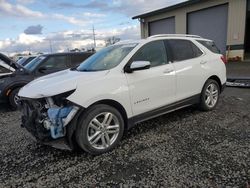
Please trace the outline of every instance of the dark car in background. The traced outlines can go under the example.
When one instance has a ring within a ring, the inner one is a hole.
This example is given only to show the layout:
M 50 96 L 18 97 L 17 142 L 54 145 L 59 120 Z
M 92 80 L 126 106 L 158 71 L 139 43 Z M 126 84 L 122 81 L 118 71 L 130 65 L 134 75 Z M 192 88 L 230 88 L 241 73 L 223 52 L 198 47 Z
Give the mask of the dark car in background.
M 17 63 L 23 66 L 27 65 L 27 64 L 37 57 L 38 56 L 25 56 L 27 57 L 23 57 L 17 61 Z
M 5 55 L 1 53 L 0 54 L 0 79 L 9 75 L 13 73 L 16 69 L 16 67 L 17 67 L 15 62 L 10 59 L 10 58 Z
M 4 78 L 0 79 L 0 102 L 8 102 L 13 110 L 16 110 L 18 103 L 18 93 L 21 87 L 22 87 L 31 81 L 39 77 L 52 73 L 71 68 L 76 67 L 86 59 L 95 53 L 91 51 L 89 52 L 77 52 L 59 53 L 47 54 L 38 56 L 26 65 L 24 66 L 19 65 L 15 72 Z

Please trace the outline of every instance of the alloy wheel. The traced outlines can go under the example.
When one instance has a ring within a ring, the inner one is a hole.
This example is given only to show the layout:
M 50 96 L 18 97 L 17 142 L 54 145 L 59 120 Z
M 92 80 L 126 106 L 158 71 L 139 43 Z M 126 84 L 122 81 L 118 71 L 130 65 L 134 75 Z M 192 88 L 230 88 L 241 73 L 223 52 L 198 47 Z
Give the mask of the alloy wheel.
M 14 97 L 14 101 L 17 106 L 19 103 L 20 98 L 17 93 L 16 93 Z
M 217 85 L 213 83 L 212 83 L 210 84 L 209 84 L 206 90 L 205 97 L 205 101 L 206 105 L 210 108 L 213 108 L 217 103 L 219 94 L 219 90 Z
M 112 113 L 108 112 L 98 114 L 95 118 L 92 119 L 88 125 L 87 132 L 87 138 L 89 143 L 93 148 L 101 150 L 103 149 L 107 149 L 109 147 L 115 142 L 118 137 L 120 129 L 120 125 L 117 117 Z

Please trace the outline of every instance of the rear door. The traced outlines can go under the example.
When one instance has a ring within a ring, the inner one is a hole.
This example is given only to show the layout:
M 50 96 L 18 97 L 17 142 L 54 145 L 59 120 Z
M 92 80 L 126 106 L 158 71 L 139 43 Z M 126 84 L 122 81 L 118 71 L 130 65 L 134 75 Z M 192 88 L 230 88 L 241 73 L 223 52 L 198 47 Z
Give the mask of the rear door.
M 151 65 L 150 69 L 143 70 L 139 71 L 135 71 L 132 73 L 126 73 L 126 76 L 129 87 L 132 108 L 134 115 L 142 114 L 142 113 L 151 111 L 158 108 L 162 107 L 174 102 L 175 98 L 175 74 L 173 65 L 169 63 L 164 42 L 161 40 L 155 41 L 145 44 L 141 49 L 140 48 L 130 61 L 131 64 L 134 61 L 150 61 Z
M 180 39 L 171 39 L 166 41 L 167 43 L 168 48 L 171 54 L 171 62 L 175 69 L 176 73 L 176 98 L 178 101 L 184 99 L 194 96 L 200 93 L 203 86 L 205 77 L 204 70 L 203 71 L 201 65 L 203 62 L 203 53 L 195 44 L 188 40 Z

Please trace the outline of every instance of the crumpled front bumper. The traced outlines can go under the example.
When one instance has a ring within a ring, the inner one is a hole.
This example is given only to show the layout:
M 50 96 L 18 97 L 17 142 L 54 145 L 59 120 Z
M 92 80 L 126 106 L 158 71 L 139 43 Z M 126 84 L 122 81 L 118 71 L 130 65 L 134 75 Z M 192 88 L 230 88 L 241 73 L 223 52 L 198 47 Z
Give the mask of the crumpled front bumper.
M 73 150 L 74 148 L 71 138 L 73 134 L 72 131 L 65 131 L 67 132 L 65 133 L 70 132 L 63 137 L 55 139 L 51 136 L 51 131 L 45 128 L 43 123 L 44 113 L 42 109 L 42 105 L 45 105 L 45 101 L 41 100 L 38 102 L 33 100 L 27 99 L 23 100 L 23 98 L 20 102 L 19 110 L 20 109 L 22 113 L 21 122 L 22 120 L 21 127 L 25 128 L 30 134 L 33 139 L 37 142 L 42 144 L 51 146 L 58 149 L 67 150 Z M 66 126 L 67 130 L 72 128 L 70 127 L 74 127 L 76 126 L 72 125 L 76 123 L 73 118 L 72 121 Z

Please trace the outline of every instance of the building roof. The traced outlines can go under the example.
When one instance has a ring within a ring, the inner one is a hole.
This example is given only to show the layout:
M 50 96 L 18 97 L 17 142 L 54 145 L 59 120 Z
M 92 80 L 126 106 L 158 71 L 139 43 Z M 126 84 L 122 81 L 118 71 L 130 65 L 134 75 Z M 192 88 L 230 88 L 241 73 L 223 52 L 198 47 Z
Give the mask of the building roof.
M 160 9 L 154 11 L 139 15 L 132 17 L 132 19 L 143 18 L 144 18 L 158 14 L 164 13 L 168 11 L 170 11 L 183 7 L 190 5 L 197 4 L 195 3 L 200 3 L 201 1 L 205 1 L 203 0 L 189 0 L 178 4 L 176 4 L 172 6 L 167 7 Z

